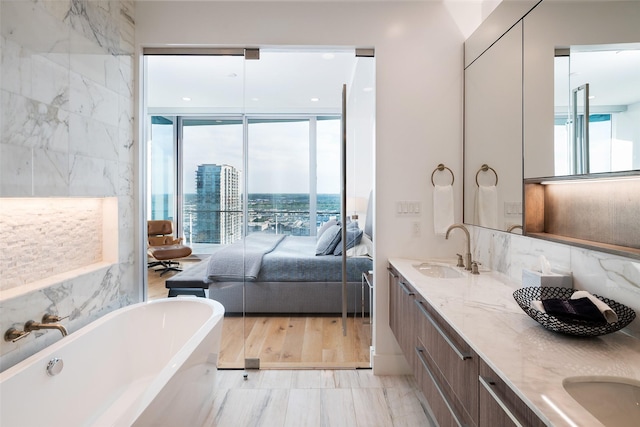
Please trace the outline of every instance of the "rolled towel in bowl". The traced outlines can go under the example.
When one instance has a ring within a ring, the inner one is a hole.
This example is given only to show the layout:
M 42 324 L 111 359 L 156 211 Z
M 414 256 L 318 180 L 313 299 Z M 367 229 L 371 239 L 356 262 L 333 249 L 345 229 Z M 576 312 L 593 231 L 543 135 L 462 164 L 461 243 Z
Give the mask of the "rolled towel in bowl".
M 593 302 L 587 297 L 574 299 L 552 298 L 541 300 L 546 313 L 564 321 L 576 321 L 592 323 L 599 325 L 603 325 L 607 323 L 606 319 Z
M 608 323 L 615 323 L 618 321 L 618 317 L 614 310 L 609 307 L 605 302 L 599 299 L 586 291 L 576 291 L 571 295 L 571 299 L 587 298 L 595 305 L 605 318 Z

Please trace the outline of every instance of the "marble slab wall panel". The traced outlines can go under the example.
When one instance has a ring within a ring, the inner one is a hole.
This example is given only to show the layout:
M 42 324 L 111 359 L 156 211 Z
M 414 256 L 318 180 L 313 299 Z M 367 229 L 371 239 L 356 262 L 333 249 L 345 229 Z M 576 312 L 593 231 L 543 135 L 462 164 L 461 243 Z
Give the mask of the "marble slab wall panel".
M 9 300 L 0 301 L 0 323 L 5 330 L 11 327 L 22 329 L 26 321 L 31 320 L 39 321 L 45 313 L 55 314 L 65 318 L 61 322 L 70 333 L 115 309 L 133 302 L 127 295 L 123 295 L 120 291 L 121 285 L 120 266 L 114 265 L 69 279 L 50 287 L 16 297 Z M 14 343 L 2 341 L 0 363 L 0 371 L 4 370 L 62 338 L 59 332 L 54 330 L 48 331 L 41 330 L 33 332 L 28 336 Z
M 135 235 L 133 94 L 134 78 L 134 0 L 1 0 L 0 9 L 0 197 L 116 197 L 118 201 L 118 260 L 99 277 L 78 277 L 36 292 L 2 302 L 2 312 L 17 312 L 18 308 L 65 305 L 65 311 L 75 313 L 69 324 L 71 331 L 109 310 L 138 300 L 140 284 L 135 282 Z M 4 369 L 47 345 L 50 334 L 41 334 L 20 345 L 12 345 L 5 359 L 6 346 L 2 346 L 0 367 Z M 7 321 L 22 322 L 26 319 L 9 319 L 0 315 L 1 332 L 7 329 Z
M 633 309 L 638 317 L 624 330 L 640 339 L 640 262 L 634 259 L 614 255 L 548 241 L 473 226 L 472 232 L 473 257 L 487 267 L 507 275 L 516 282 L 522 283 L 522 269 L 539 269 L 541 254 L 547 259 L 554 270 L 571 272 L 575 289 L 585 290 L 617 301 Z

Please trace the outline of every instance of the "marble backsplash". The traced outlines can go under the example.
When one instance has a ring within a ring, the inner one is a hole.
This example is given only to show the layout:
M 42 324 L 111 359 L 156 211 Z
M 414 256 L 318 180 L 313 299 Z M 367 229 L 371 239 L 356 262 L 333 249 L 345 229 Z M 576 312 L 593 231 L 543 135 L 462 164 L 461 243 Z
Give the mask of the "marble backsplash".
M 522 282 L 522 269 L 539 269 L 541 254 L 550 262 L 552 269 L 571 272 L 575 289 L 585 290 L 617 301 L 633 309 L 638 317 L 624 330 L 640 339 L 640 261 L 633 259 L 562 244 L 479 227 L 471 227 L 473 257 L 486 267 L 501 272 L 517 282 Z

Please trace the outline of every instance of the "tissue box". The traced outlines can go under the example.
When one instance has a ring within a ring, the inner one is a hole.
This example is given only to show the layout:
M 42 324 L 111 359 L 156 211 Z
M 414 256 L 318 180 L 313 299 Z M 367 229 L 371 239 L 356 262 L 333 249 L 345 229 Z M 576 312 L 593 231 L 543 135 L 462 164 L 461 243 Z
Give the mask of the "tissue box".
M 570 274 L 562 274 L 553 272 L 544 274 L 538 271 L 523 269 L 522 274 L 522 287 L 553 287 L 572 288 L 572 276 Z

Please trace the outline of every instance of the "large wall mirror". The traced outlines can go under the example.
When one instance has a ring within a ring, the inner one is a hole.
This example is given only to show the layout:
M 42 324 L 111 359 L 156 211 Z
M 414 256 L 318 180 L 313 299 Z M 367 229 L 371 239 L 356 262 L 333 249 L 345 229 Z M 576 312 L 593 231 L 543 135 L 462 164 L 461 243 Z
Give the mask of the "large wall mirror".
M 465 123 L 464 176 L 464 222 L 479 226 L 502 230 L 512 229 L 522 224 L 522 24 L 520 23 L 505 34 L 480 56 L 465 68 Z
M 577 45 L 557 50 L 554 65 L 554 102 L 555 106 L 554 121 L 554 176 L 630 171 L 640 169 L 640 43 Z
M 640 2 L 606 1 L 572 2 L 548 0 L 528 3 L 504 0 L 465 43 L 464 194 L 464 223 L 507 231 L 523 223 L 523 179 L 629 171 L 640 172 L 640 13 Z M 478 210 L 478 194 L 482 185 L 494 185 L 492 169 L 498 179 L 494 191 L 489 191 L 490 209 L 496 216 L 482 220 Z M 514 9 L 519 15 L 509 14 Z

